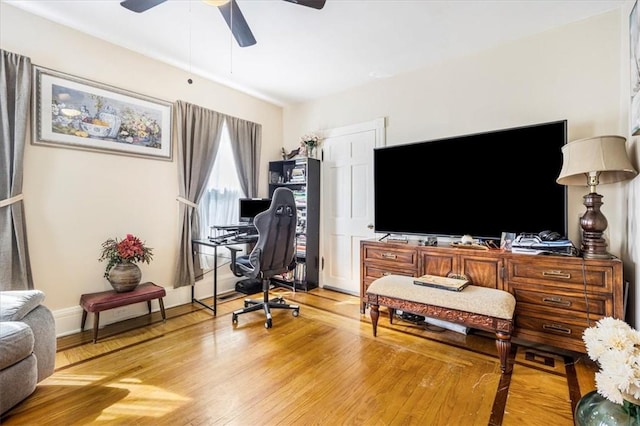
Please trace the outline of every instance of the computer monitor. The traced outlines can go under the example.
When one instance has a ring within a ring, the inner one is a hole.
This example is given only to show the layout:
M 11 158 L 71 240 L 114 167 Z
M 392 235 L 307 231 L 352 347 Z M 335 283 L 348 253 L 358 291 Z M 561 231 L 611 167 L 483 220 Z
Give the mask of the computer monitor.
M 265 198 L 241 198 L 239 201 L 239 221 L 242 223 L 252 223 L 256 215 L 268 209 L 271 203 L 271 199 Z

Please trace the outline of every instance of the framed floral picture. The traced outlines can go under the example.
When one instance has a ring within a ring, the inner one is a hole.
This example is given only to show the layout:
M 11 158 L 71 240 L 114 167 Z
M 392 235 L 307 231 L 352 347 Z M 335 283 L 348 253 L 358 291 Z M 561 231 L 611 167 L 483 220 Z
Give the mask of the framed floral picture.
M 32 144 L 62 147 L 172 161 L 172 104 L 168 102 L 66 74 L 34 65 L 33 78 L 34 94 L 32 98 Z

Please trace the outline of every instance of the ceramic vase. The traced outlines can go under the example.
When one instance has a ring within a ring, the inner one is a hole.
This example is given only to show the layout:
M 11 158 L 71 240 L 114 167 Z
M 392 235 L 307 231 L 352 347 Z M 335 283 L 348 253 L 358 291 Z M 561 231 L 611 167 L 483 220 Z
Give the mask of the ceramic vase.
M 141 270 L 135 263 L 125 262 L 124 263 L 116 264 L 109 272 L 108 280 L 116 292 L 124 292 L 133 291 L 139 284 L 141 280 Z

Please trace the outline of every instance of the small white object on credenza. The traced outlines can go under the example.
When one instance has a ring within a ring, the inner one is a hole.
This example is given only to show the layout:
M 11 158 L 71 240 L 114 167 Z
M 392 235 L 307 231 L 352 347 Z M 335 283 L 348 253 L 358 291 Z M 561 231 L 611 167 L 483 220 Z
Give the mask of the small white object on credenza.
M 463 244 L 473 244 L 474 242 L 474 240 L 472 236 L 467 234 L 462 236 L 460 242 Z

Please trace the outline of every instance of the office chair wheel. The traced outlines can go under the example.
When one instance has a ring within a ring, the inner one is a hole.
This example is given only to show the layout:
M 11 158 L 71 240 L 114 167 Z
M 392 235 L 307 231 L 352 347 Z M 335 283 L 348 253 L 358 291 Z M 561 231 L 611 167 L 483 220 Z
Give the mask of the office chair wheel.
M 300 310 L 296 309 L 292 311 L 292 315 L 295 317 L 298 317 L 299 315 L 299 311 Z
M 238 322 L 238 315 L 236 314 L 232 314 L 232 324 L 237 324 Z
M 268 329 L 272 327 L 272 319 L 267 319 L 265 323 L 265 328 L 267 328 Z

